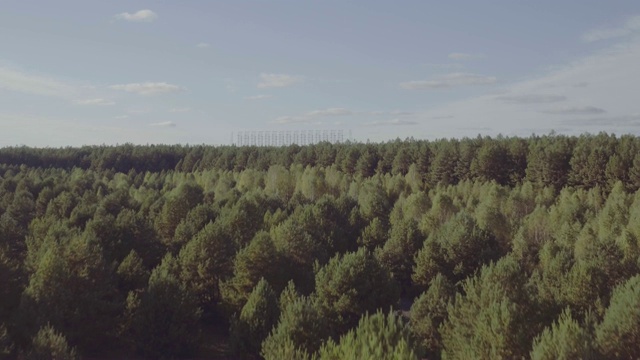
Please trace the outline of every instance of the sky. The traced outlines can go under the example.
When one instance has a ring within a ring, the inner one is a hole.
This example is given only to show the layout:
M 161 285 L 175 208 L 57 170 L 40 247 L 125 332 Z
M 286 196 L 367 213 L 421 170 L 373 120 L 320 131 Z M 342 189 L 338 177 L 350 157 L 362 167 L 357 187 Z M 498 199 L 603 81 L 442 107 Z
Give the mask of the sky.
M 109 144 L 231 144 L 233 133 L 255 130 L 342 130 L 356 141 L 386 141 L 398 138 L 432 139 L 486 136 L 528 136 L 553 132 L 570 135 L 602 132 L 640 135 L 640 1 L 549 0 L 386 1 L 370 0 L 278 1 L 196 1 L 0 0 L 0 146 L 58 147 Z

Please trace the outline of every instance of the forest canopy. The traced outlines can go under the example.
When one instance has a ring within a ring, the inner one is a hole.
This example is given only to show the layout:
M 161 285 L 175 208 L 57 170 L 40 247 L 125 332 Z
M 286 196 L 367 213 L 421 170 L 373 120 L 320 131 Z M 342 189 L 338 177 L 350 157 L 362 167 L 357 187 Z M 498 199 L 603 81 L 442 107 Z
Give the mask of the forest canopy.
M 107 358 L 120 357 L 314 359 L 522 359 L 635 359 L 640 352 L 640 137 L 603 134 L 572 137 L 553 134 L 526 138 L 486 137 L 430 141 L 409 139 L 380 143 L 352 143 L 278 147 L 130 145 L 51 149 L 47 148 L 11 147 L 0 149 L 0 358 Z

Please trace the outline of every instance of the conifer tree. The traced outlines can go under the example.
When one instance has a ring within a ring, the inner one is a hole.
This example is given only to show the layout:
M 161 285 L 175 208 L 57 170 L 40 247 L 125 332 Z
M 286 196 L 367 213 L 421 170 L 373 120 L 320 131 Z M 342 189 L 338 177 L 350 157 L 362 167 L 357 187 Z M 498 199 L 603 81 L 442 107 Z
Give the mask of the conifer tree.
M 464 281 L 463 286 L 463 292 L 456 294 L 454 302 L 448 306 L 448 317 L 440 328 L 443 346 L 443 359 L 486 359 L 507 358 L 512 359 L 524 357 L 529 350 L 530 342 L 527 323 L 527 317 L 529 310 L 525 300 L 526 296 L 524 289 L 524 278 L 518 263 L 511 258 L 501 259 L 496 265 L 492 264 L 484 267 L 478 276 Z
M 232 267 L 232 261 L 235 248 L 229 237 L 217 223 L 210 222 L 188 243 L 183 247 L 178 256 L 178 261 L 180 265 L 180 280 L 198 300 L 199 306 L 208 311 L 214 307 L 219 299 L 218 285 L 220 281 L 230 275 Z
M 437 274 L 431 282 L 427 291 L 423 293 L 416 299 L 411 308 L 410 315 L 410 327 L 416 338 L 427 351 L 430 358 L 438 359 L 442 348 L 442 341 L 438 329 L 447 316 L 447 308 L 449 303 L 453 298 L 455 294 L 455 287 L 441 274 Z
M 316 352 L 320 347 L 323 342 L 328 336 L 328 330 L 326 321 L 324 316 L 315 302 L 310 297 L 302 297 L 289 304 L 281 313 L 278 324 L 264 341 L 262 345 L 261 355 L 267 360 L 274 360 L 283 359 L 283 355 L 292 356 L 296 355 L 292 359 L 307 356 Z
M 373 315 L 365 314 L 361 319 L 357 327 L 341 337 L 338 343 L 331 339 L 319 349 L 317 359 L 322 360 L 402 360 L 420 359 L 419 348 L 412 336 L 410 331 L 402 319 L 391 311 L 386 315 L 379 310 Z
M 551 328 L 547 327 L 534 341 L 533 345 L 533 349 L 530 354 L 532 360 L 546 360 L 597 359 L 597 353 L 593 348 L 594 340 L 588 330 L 583 328 L 577 321 L 573 319 L 569 311 L 565 309 L 558 320 L 552 324 Z
M 178 278 L 178 262 L 168 254 L 159 266 L 152 271 L 146 290 L 141 294 L 138 301 L 130 301 L 136 306 L 132 309 L 133 317 L 131 332 L 138 351 L 145 356 L 155 358 L 163 356 L 176 357 L 193 356 L 199 342 L 200 329 L 199 324 L 201 312 L 196 298 Z
M 413 267 L 415 263 L 414 257 L 420 248 L 423 239 L 415 221 L 411 219 L 406 219 L 390 229 L 389 239 L 382 248 L 376 249 L 376 256 L 381 263 L 401 286 L 403 290 L 408 290 L 411 286 L 411 276 Z
M 604 357 L 608 359 L 634 359 L 640 357 L 640 349 L 637 344 L 640 344 L 640 275 L 636 275 L 615 289 L 608 308 L 604 316 L 602 323 L 598 325 L 596 330 L 597 342 Z
M 281 291 L 285 284 L 278 253 L 269 234 L 265 232 L 259 232 L 249 244 L 238 252 L 233 261 L 233 277 L 226 281 L 223 281 L 220 285 L 220 289 L 223 300 L 232 312 L 238 312 L 242 307 L 257 284 L 262 277 L 270 284 L 275 284 L 274 291 Z
M 316 273 L 316 289 L 317 303 L 326 316 L 334 332 L 338 334 L 354 326 L 362 314 L 366 312 L 372 312 L 381 308 L 387 308 L 395 304 L 398 300 L 399 290 L 397 285 L 392 279 L 388 271 L 382 267 L 369 251 L 361 249 L 354 253 L 348 253 L 343 256 L 336 255 L 322 268 Z
M 30 360 L 47 360 L 51 359 L 60 360 L 69 360 L 78 359 L 78 355 L 75 348 L 69 346 L 65 337 L 59 333 L 50 325 L 46 325 L 39 330 L 32 341 L 31 348 L 29 352 L 25 354 L 25 359 Z
M 232 344 L 236 352 L 243 353 L 247 352 L 256 354 L 260 351 L 262 342 L 269 334 L 272 329 L 276 324 L 279 317 L 279 311 L 277 298 L 275 293 L 266 280 L 262 278 L 255 287 L 251 293 L 238 318 L 232 322 L 231 331 Z

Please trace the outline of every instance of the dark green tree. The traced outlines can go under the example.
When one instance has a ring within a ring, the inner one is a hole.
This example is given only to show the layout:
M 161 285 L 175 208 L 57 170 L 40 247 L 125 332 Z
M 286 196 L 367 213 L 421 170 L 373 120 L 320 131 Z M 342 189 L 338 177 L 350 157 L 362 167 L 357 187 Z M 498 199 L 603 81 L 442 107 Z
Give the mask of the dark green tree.
M 39 330 L 33 339 L 30 350 L 25 354 L 24 358 L 28 360 L 47 360 L 52 359 L 59 360 L 71 360 L 79 358 L 75 348 L 69 346 L 65 337 L 59 333 L 50 325 L 46 325 Z
M 138 299 L 129 301 L 133 308 L 129 309 L 132 315 L 131 335 L 135 342 L 136 349 L 144 356 L 153 358 L 166 357 L 188 357 L 194 355 L 199 343 L 201 310 L 198 306 L 198 300 L 181 281 L 178 276 L 178 262 L 168 254 L 159 266 L 152 271 L 146 290 L 140 294 Z
M 530 346 L 529 332 L 527 317 L 529 310 L 525 301 L 526 297 L 524 286 L 525 278 L 517 262 L 509 257 L 498 262 L 484 267 L 478 276 L 464 281 L 463 286 L 463 292 L 456 294 L 454 302 L 448 306 L 448 316 L 440 329 L 442 338 L 444 359 L 486 359 L 507 358 L 511 359 L 522 358 L 529 352 Z
M 532 360 L 547 360 L 594 359 L 598 358 L 597 353 L 594 348 L 594 340 L 588 330 L 582 327 L 577 321 L 573 319 L 569 311 L 565 310 L 557 321 L 552 324 L 551 328 L 547 327 L 534 341 L 533 345 L 533 349 L 530 354 Z
M 447 309 L 456 292 L 454 287 L 442 274 L 437 274 L 431 282 L 427 291 L 423 293 L 416 299 L 411 308 L 410 315 L 410 327 L 416 339 L 428 353 L 428 358 L 436 359 L 440 357 L 440 353 L 442 349 L 442 341 L 438 328 L 447 317 Z
M 316 289 L 317 303 L 326 315 L 334 332 L 338 334 L 354 326 L 363 313 L 376 311 L 377 309 L 386 308 L 396 304 L 399 294 L 398 287 L 391 277 L 388 271 L 381 266 L 375 257 L 368 251 L 363 248 L 354 253 L 348 253 L 343 256 L 338 255 L 332 258 L 316 275 Z
M 279 317 L 279 312 L 278 301 L 275 293 L 264 278 L 260 280 L 251 293 L 238 318 L 232 321 L 231 330 L 231 336 L 232 346 L 237 353 L 248 353 L 257 354 L 260 352 L 262 343 L 276 324 Z
M 259 232 L 249 244 L 248 246 L 240 250 L 236 255 L 233 261 L 233 277 L 227 281 L 221 283 L 220 289 L 222 298 L 232 312 L 239 312 L 242 308 L 257 284 L 264 278 L 270 284 L 276 284 L 273 291 L 280 291 L 285 286 L 282 265 L 277 251 L 269 234 L 265 232 Z
M 638 345 L 640 342 L 640 276 L 636 275 L 615 289 L 608 308 L 604 316 L 602 323 L 598 325 L 596 330 L 597 342 L 604 358 L 611 359 L 634 359 L 640 357 L 640 349 Z
M 304 358 L 304 354 L 308 355 L 316 352 L 328 336 L 328 330 L 326 321 L 322 312 L 312 299 L 307 297 L 302 297 L 289 304 L 282 312 L 277 326 L 273 330 L 265 340 L 262 345 L 261 355 L 268 360 L 284 359 L 282 356 L 293 356 L 286 358 L 297 359 Z
M 372 315 L 367 314 L 362 317 L 357 327 L 341 337 L 338 343 L 331 339 L 321 347 L 318 353 L 318 359 L 327 360 L 354 360 L 359 359 L 374 360 L 381 360 L 420 359 L 419 347 L 412 336 L 409 329 L 400 316 L 395 315 L 393 311 L 386 315 L 379 311 Z

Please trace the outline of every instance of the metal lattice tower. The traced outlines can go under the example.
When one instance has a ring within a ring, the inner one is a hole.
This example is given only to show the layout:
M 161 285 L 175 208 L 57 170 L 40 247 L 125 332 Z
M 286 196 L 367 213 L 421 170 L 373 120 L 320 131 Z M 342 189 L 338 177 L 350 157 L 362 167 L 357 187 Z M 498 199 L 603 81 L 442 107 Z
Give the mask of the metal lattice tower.
M 293 145 L 293 144 L 302 145 L 307 145 L 316 144 L 322 142 L 337 143 L 341 143 L 345 141 L 344 131 L 339 129 L 334 129 L 330 130 L 296 130 L 266 131 L 240 131 L 235 134 L 235 146 L 268 146 L 273 147 Z M 232 143 L 234 138 L 234 134 L 232 132 Z

